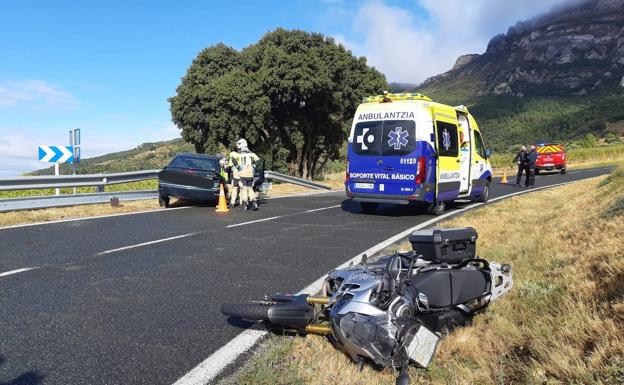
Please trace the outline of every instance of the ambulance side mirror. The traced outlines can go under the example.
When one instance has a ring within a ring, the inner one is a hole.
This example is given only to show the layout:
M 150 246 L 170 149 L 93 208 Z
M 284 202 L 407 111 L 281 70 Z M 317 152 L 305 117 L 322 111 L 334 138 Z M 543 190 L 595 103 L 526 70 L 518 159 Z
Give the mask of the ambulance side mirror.
M 486 148 L 485 153 L 485 157 L 487 158 L 491 158 L 493 152 L 491 148 L 487 147 L 489 148 Z

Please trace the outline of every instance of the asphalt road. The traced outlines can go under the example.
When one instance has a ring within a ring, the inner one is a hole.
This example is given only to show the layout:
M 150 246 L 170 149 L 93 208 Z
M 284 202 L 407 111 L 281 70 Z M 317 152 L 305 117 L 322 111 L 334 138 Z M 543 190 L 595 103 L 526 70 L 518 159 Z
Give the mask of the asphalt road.
M 416 207 L 382 206 L 376 215 L 366 215 L 341 192 L 276 199 L 263 204 L 258 212 L 233 211 L 223 216 L 215 215 L 214 208 L 200 207 L 15 228 L 0 229 L 0 385 L 53 384 L 73 385 L 94 384 L 171 384 L 239 333 L 241 329 L 228 323 L 219 312 L 220 303 L 255 299 L 276 291 L 298 291 L 344 261 L 399 232 L 431 218 Z M 583 179 L 607 173 L 607 168 L 538 177 L 537 186 Z M 493 184 L 491 197 L 502 196 L 519 190 L 512 186 Z M 36 269 L 3 276 L 2 272 L 31 267 Z

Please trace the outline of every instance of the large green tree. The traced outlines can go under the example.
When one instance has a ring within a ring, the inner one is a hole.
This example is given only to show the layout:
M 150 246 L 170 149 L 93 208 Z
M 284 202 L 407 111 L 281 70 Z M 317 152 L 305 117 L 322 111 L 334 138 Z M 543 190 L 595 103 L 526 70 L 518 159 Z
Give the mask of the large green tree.
M 176 96 L 170 98 L 173 121 L 181 128 L 184 139 L 194 144 L 198 152 L 215 151 L 220 145 L 231 147 L 238 137 L 245 137 L 253 148 L 275 169 L 287 169 L 304 177 L 313 177 L 322 171 L 327 162 L 339 158 L 339 150 L 348 136 L 349 124 L 356 107 L 364 95 L 379 93 L 387 87 L 385 76 L 367 65 L 365 58 L 357 58 L 332 39 L 319 34 L 295 30 L 278 29 L 268 33 L 257 43 L 238 52 L 221 44 L 203 50 L 193 62 L 177 91 Z

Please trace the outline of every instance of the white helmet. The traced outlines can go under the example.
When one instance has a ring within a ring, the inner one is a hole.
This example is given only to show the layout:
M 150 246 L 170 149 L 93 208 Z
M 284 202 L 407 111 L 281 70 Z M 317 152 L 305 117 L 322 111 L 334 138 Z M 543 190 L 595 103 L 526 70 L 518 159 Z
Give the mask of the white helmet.
M 237 149 L 240 151 L 247 151 L 248 149 L 248 145 L 246 140 L 241 138 L 237 142 Z

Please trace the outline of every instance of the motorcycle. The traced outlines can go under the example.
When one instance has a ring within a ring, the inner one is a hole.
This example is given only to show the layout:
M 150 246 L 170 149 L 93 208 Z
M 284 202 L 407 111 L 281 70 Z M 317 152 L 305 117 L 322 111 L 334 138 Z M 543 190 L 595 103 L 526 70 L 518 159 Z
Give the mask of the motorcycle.
M 490 262 L 476 257 L 477 232 L 472 228 L 418 230 L 412 233 L 409 239 L 413 250 L 384 256 L 370 263 L 364 255 L 360 264 L 329 272 L 319 296 L 276 293 L 259 302 L 222 304 L 220 312 L 234 318 L 266 322 L 269 328 L 304 333 L 325 335 L 357 364 L 360 370 L 367 360 L 380 368 L 390 366 L 398 372 L 397 385 L 409 385 L 409 364 L 422 368 L 427 368 L 443 335 L 457 327 L 468 325 L 475 314 L 484 311 L 489 304 L 511 290 L 513 282 L 510 265 Z

